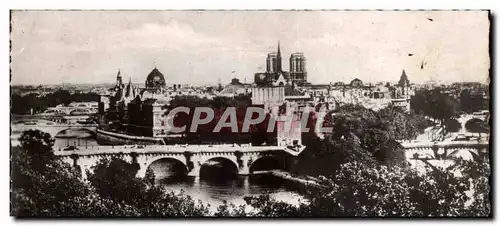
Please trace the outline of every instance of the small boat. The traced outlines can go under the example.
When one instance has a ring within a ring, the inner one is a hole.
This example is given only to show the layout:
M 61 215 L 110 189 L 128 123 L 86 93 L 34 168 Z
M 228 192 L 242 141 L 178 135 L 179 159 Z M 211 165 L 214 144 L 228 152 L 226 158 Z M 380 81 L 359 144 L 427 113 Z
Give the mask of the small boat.
M 24 122 L 24 125 L 37 125 L 37 123 L 35 122 L 29 121 L 31 122 Z

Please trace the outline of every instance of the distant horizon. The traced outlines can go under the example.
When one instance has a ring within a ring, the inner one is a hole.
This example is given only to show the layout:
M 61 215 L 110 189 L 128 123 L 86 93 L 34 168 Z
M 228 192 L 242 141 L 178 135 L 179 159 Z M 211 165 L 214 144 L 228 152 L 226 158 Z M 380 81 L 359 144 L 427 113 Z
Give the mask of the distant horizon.
M 104 82 L 102 83 L 70 83 L 48 84 L 10 84 L 11 88 L 13 86 L 47 86 L 78 85 L 113 85 L 117 83 L 115 82 Z M 441 83 L 437 83 L 437 82 L 433 85 L 451 85 L 455 83 L 478 83 L 482 85 L 489 85 L 489 83 L 472 81 L 471 82 L 467 81 L 456 81 L 458 82 Z M 211 83 L 201 84 L 179 83 L 169 83 L 167 80 L 166 84 L 169 85 L 179 84 L 184 85 L 218 85 L 218 83 L 214 83 L 210 84 Z M 398 82 L 399 81 L 387 81 L 371 82 L 365 83 L 363 80 L 363 84 L 369 84 L 386 83 L 388 82 L 394 84 Z M 410 84 L 419 85 L 427 85 L 430 83 L 415 83 L 410 80 Z M 345 84 L 349 84 L 352 80 L 347 82 L 339 81 L 332 81 L 331 84 L 335 84 L 337 82 L 342 82 Z M 331 83 L 312 83 L 310 84 L 317 85 L 326 85 Z M 140 84 L 144 84 L 144 82 L 133 82 L 131 83 L 135 85 Z M 228 83 L 220 83 L 223 85 L 229 85 L 229 81 Z M 128 81 L 123 84 L 128 84 Z M 240 82 L 244 82 L 242 81 L 240 80 Z

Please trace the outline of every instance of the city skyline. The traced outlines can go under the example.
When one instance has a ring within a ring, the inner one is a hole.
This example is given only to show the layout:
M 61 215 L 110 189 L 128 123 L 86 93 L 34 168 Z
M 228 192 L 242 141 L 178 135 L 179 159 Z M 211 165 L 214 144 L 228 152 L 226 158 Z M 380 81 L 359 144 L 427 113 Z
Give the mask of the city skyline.
M 145 11 L 13 11 L 11 39 L 12 43 L 11 85 L 112 83 L 119 68 L 125 79 L 132 76 L 132 82 L 140 84 L 155 66 L 165 75 L 167 83 L 204 84 L 228 83 L 233 77 L 249 83 L 253 81 L 254 73 L 265 70 L 266 54 L 275 51 L 279 40 L 283 56 L 302 51 L 307 59 L 308 76 L 311 83 L 348 82 L 356 78 L 368 83 L 380 81 L 397 81 L 404 69 L 412 83 L 422 84 L 432 79 L 445 84 L 457 81 L 487 83 L 490 63 L 488 45 L 489 20 L 487 11 L 417 11 L 413 12 L 375 11 L 369 12 L 329 11 Z M 287 57 L 282 62 L 284 69 L 289 67 Z

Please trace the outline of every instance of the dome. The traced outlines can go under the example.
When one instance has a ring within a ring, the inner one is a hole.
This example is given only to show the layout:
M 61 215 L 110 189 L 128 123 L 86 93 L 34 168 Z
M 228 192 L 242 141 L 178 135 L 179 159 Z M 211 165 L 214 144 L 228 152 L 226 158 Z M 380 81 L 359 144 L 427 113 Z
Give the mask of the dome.
M 165 87 L 166 85 L 165 79 L 163 74 L 155 67 L 149 74 L 147 77 L 146 82 L 146 88 L 158 88 Z
M 354 87 L 359 87 L 363 86 L 363 83 L 360 79 L 356 78 L 355 79 L 351 81 L 350 85 Z

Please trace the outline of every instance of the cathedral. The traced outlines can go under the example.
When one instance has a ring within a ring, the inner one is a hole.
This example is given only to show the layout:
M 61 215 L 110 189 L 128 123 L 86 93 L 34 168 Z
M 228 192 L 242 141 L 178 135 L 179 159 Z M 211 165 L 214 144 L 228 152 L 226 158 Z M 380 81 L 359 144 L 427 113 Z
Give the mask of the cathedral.
M 266 72 L 255 73 L 254 81 L 257 86 L 274 86 L 297 85 L 302 85 L 307 83 L 306 59 L 303 53 L 294 53 L 290 55 L 289 62 L 289 66 L 290 70 L 288 72 L 283 70 L 282 66 L 282 62 L 281 51 L 279 41 L 278 43 L 277 52 L 269 53 L 266 60 Z

